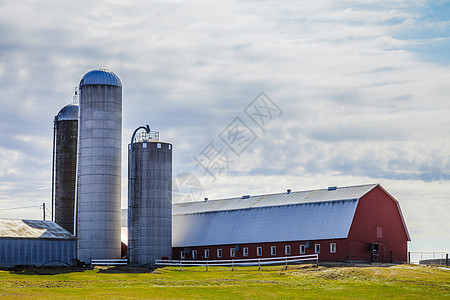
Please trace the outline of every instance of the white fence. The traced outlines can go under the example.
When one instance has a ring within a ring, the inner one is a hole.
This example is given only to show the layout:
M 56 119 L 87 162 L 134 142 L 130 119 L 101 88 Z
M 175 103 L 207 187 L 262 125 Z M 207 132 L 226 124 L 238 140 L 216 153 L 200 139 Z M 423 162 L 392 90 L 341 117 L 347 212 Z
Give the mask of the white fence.
M 208 270 L 208 266 L 230 266 L 234 271 L 234 267 L 241 266 L 258 266 L 259 271 L 262 265 L 285 265 L 287 269 L 288 264 L 294 264 L 298 263 L 311 262 L 318 266 L 318 254 L 312 254 L 310 255 L 291 256 L 281 257 L 265 258 L 243 259 L 219 260 L 156 260 L 155 263 L 158 266 L 179 266 L 182 271 L 182 267 L 197 266 L 201 266 L 206 267 L 206 271 Z
M 98 266 L 105 266 L 109 267 L 110 266 L 127 265 L 127 259 L 91 259 L 91 266 L 93 267 L 97 265 Z
M 412 252 L 408 252 L 408 262 L 412 264 L 437 265 L 444 265 L 448 266 L 448 254 L 447 252 L 425 251 L 410 251 Z

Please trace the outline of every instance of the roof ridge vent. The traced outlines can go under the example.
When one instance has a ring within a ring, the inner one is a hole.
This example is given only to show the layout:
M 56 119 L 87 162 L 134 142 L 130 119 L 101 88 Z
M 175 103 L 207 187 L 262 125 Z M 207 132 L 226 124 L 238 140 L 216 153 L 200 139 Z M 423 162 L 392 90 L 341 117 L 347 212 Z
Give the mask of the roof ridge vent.
M 287 189 L 287 194 L 289 195 L 291 193 L 291 189 Z
M 250 195 L 244 195 L 243 194 L 242 199 L 246 199 L 250 198 Z
M 336 190 L 337 188 L 337 186 L 330 186 L 329 188 L 328 186 L 328 191 Z

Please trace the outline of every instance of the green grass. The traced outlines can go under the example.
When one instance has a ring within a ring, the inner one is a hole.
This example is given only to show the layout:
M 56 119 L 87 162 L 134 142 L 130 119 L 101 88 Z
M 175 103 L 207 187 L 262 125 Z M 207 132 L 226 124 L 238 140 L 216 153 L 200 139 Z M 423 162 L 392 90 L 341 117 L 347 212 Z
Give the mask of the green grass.
M 287 271 L 280 267 L 264 267 L 260 272 L 254 267 L 240 267 L 231 272 L 230 268 L 212 267 L 206 273 L 204 268 L 196 267 L 185 268 L 182 272 L 175 268 L 162 268 L 150 273 L 127 269 L 100 269 L 80 271 L 65 269 L 28 269 L 20 271 L 0 271 L 0 299 L 34 298 L 73 298 L 77 299 L 108 298 L 112 299 L 123 298 L 222 298 L 226 299 L 241 298 L 263 299 L 274 298 L 287 298 L 356 299 L 377 299 L 384 298 L 411 299 L 450 298 L 450 270 L 446 269 L 406 265 L 399 265 L 390 267 L 340 267 L 336 268 L 295 266 L 290 266 Z

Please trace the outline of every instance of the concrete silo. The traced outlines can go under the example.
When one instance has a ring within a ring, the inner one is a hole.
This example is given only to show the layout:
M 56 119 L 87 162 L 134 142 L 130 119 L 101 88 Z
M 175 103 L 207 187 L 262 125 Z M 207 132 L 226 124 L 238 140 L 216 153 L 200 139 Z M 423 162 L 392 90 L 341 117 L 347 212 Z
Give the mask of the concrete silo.
M 153 265 L 156 259 L 171 258 L 172 242 L 172 200 L 171 189 L 172 167 L 172 144 L 158 140 L 158 134 L 154 132 L 144 133 L 136 137 L 129 147 L 129 196 L 128 219 L 128 249 L 129 263 L 135 266 Z
M 78 259 L 89 264 L 91 259 L 111 259 L 120 258 L 121 250 L 121 220 L 120 216 L 121 196 L 121 147 L 122 125 L 122 87 L 120 79 L 112 72 L 104 69 L 96 69 L 85 74 L 79 85 L 80 95 L 79 147 L 77 200 L 78 200 L 77 230 L 78 240 Z
M 54 208 L 54 221 L 72 234 L 74 234 L 75 189 L 76 185 L 77 140 L 78 130 L 78 115 L 79 107 L 77 103 L 67 105 L 61 109 L 54 119 L 53 172 L 53 186 Z

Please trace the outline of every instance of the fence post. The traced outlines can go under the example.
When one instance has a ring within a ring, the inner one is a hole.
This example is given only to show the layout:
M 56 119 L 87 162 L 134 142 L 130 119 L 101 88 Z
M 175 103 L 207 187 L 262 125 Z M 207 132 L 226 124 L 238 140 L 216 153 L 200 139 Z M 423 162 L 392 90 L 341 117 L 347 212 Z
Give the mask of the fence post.
M 180 271 L 182 271 L 182 261 L 180 259 Z
M 232 258 L 232 271 L 234 271 L 234 260 Z
M 316 268 L 318 268 L 319 260 L 318 253 L 316 256 Z
M 208 261 L 206 261 L 206 273 L 208 270 Z
M 448 261 L 449 263 L 448 254 L 447 252 L 446 257 L 446 267 L 448 267 L 449 266 Z
M 285 258 L 285 270 L 289 269 L 288 268 L 288 261 L 286 256 Z
M 260 258 L 258 258 L 258 270 L 259 272 L 261 268 L 260 263 Z

